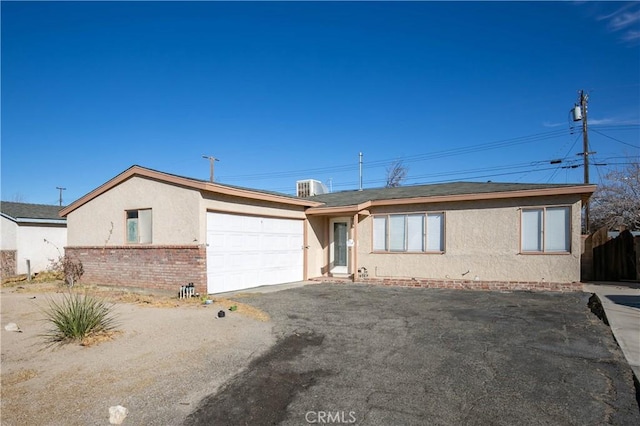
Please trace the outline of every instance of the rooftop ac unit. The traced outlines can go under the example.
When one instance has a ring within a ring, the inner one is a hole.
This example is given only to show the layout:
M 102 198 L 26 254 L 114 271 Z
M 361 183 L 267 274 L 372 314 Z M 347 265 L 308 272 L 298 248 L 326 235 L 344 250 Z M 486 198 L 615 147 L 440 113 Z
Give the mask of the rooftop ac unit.
M 327 187 L 320 181 L 311 179 L 296 181 L 297 190 L 296 193 L 298 197 L 308 197 L 328 193 Z

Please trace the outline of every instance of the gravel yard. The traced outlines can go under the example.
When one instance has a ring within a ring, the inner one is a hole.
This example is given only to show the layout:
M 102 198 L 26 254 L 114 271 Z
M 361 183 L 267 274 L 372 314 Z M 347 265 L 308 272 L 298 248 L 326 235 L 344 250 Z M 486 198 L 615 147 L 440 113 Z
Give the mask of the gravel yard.
M 217 319 L 216 313 L 227 306 L 193 303 L 175 307 L 176 303 L 169 303 L 164 307 L 118 302 L 115 307 L 120 323 L 120 333 L 112 340 L 88 347 L 72 344 L 47 348 L 40 336 L 46 328 L 40 308 L 46 305 L 47 297 L 56 297 L 56 293 L 37 293 L 18 291 L 14 288 L 3 288 L 0 301 L 2 329 L 1 333 L 2 425 L 109 425 L 109 406 L 122 405 L 130 411 L 123 424 L 140 425 L 179 425 L 203 396 L 213 391 L 240 371 L 254 358 L 269 348 L 276 341 L 271 332 L 272 324 L 238 312 L 226 312 L 225 318 Z M 4 330 L 5 324 L 15 322 L 23 332 L 12 332 Z
M 167 303 L 141 303 L 137 300 L 116 303 L 121 332 L 114 339 L 88 347 L 72 344 L 47 349 L 39 336 L 45 329 L 39 309 L 53 293 L 39 293 L 3 287 L 1 297 L 2 425 L 108 425 L 110 406 L 127 406 L 129 413 L 124 425 L 207 425 L 318 424 L 331 419 L 357 425 L 541 424 L 640 424 L 640 418 L 631 371 L 607 326 L 587 309 L 588 293 L 495 292 L 377 287 L 359 284 L 313 284 L 272 292 L 229 295 L 241 308 L 230 313 L 227 301 L 205 307 L 200 303 L 177 303 L 176 299 L 164 299 Z M 3 330 L 8 322 L 18 323 L 22 333 Z M 216 313 L 225 308 L 227 317 L 218 320 Z

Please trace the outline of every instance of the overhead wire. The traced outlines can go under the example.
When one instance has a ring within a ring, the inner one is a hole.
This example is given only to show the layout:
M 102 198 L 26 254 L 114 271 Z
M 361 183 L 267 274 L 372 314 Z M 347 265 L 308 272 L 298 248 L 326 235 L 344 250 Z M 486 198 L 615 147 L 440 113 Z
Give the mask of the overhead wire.
M 558 164 L 562 164 L 567 158 L 573 150 L 577 142 L 580 138 L 582 136 L 582 132 L 580 132 L 576 138 L 575 138 L 573 143 L 566 153 L 565 154 L 561 159 L 561 162 Z M 554 172 L 552 174 L 547 181 L 547 183 L 551 182 L 552 179 L 557 175 L 558 171 L 560 171 L 562 167 L 563 166 L 558 166 Z
M 486 168 L 481 168 L 435 173 L 417 176 L 409 179 L 410 181 L 428 179 L 428 183 L 437 183 L 452 182 L 464 180 L 472 181 L 474 180 L 495 177 L 513 175 L 528 172 L 538 172 L 556 169 L 556 167 L 538 167 L 544 164 L 549 164 L 551 160 L 541 160 L 527 163 L 521 163 L 509 166 L 497 166 Z M 359 183 L 354 180 L 349 182 L 335 183 L 332 185 L 337 188 L 348 187 L 354 188 Z M 387 179 L 371 179 L 363 181 L 365 185 L 384 184 Z M 498 171 L 518 169 L 531 167 L 535 168 L 528 170 L 521 170 L 487 174 L 482 172 Z M 286 188 L 280 188 L 272 189 L 275 191 L 282 191 L 286 193 L 292 193 L 290 186 Z M 412 186 L 426 184 L 426 181 L 410 183 L 406 186 Z M 435 180 L 430 178 L 445 177 L 447 176 L 456 176 L 456 178 Z M 466 176 L 461 180 L 461 176 L 472 174 L 472 176 Z
M 635 148 L 640 149 L 640 146 L 635 145 L 622 141 L 618 139 L 605 134 L 595 129 L 591 129 L 592 131 L 610 139 L 625 145 Z
M 495 149 L 550 139 L 573 133 L 576 131 L 572 128 L 567 130 L 558 130 L 479 144 L 396 158 L 378 160 L 366 163 L 362 168 L 369 169 L 386 166 L 391 162 L 400 160 L 404 163 L 410 163 Z M 347 172 L 357 170 L 359 165 L 355 163 L 307 169 L 276 172 L 270 172 L 240 175 L 225 176 L 225 181 L 242 180 L 274 179 L 298 176 L 302 174 L 314 174 Z M 456 179 L 435 182 L 446 182 L 460 180 L 459 176 L 489 171 L 511 170 L 520 168 L 531 167 L 532 165 L 550 163 L 551 159 L 535 162 L 518 164 L 510 166 L 497 166 L 486 168 L 471 169 L 463 171 L 443 172 L 416 176 L 409 178 L 409 181 L 454 175 L 458 176 Z M 546 181 L 550 183 L 560 170 L 570 164 L 575 167 L 576 160 L 567 161 L 576 144 L 582 135 L 581 130 L 561 160 L 566 165 L 542 168 L 537 167 L 527 170 L 490 174 L 468 176 L 467 179 L 476 179 L 518 174 L 525 174 L 549 170 L 555 170 Z M 608 125 L 598 126 L 599 129 L 606 128 L 621 130 L 637 128 L 637 125 L 631 124 L 627 125 Z M 339 183 L 333 182 L 332 187 L 352 187 L 359 183 L 355 181 Z M 592 128 L 597 133 L 621 143 L 637 148 L 637 146 L 629 144 L 607 135 Z M 367 185 L 385 182 L 385 179 L 364 180 Z M 272 189 L 276 191 L 291 191 L 291 186 L 284 189 Z
M 414 155 L 397 158 L 390 158 L 368 162 L 362 166 L 364 169 L 368 169 L 386 166 L 393 161 L 400 160 L 404 163 L 410 163 L 477 152 L 481 152 L 505 147 L 531 143 L 554 138 L 565 135 L 567 130 L 556 130 L 553 131 L 485 143 Z M 276 172 L 271 172 L 225 176 L 225 181 L 250 180 L 261 180 L 267 178 L 277 178 L 294 177 L 304 173 L 305 174 L 334 173 L 358 170 L 359 165 L 354 163 L 333 166 L 296 170 Z

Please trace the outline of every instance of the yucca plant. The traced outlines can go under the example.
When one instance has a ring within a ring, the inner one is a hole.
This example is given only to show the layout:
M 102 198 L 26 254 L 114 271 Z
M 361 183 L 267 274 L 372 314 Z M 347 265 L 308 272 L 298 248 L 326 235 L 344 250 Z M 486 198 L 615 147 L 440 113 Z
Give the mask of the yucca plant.
M 64 294 L 61 300 L 49 299 L 47 307 L 43 309 L 45 320 L 53 326 L 43 335 L 48 343 L 64 343 L 70 341 L 82 341 L 86 338 L 98 334 L 105 334 L 114 330 L 117 325 L 113 310 L 113 305 L 101 299 L 89 295 L 70 292 Z

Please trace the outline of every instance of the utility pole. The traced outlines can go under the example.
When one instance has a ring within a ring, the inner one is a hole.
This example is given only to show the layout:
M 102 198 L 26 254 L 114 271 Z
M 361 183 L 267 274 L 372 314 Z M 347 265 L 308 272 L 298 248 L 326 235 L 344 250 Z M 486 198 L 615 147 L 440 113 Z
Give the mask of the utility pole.
M 63 200 L 62 197 L 62 191 L 67 189 L 68 188 L 61 187 L 57 187 L 55 188 L 59 190 L 59 205 L 61 208 Z
M 361 191 L 363 190 L 362 183 L 362 171 L 363 155 L 361 151 L 359 154 L 359 191 Z
M 580 90 L 578 101 L 574 107 L 573 117 L 573 121 L 578 121 L 582 120 L 583 148 L 583 152 L 576 154 L 583 156 L 584 178 L 584 184 L 590 184 L 589 169 L 589 155 L 596 153 L 589 151 L 588 128 L 588 121 L 587 117 L 588 113 L 588 95 L 584 90 Z M 589 217 L 589 199 L 585 203 L 585 227 L 587 234 L 589 231 L 590 220 Z
M 212 156 L 209 156 L 203 155 L 202 158 L 207 159 L 209 160 L 210 164 L 210 182 L 214 182 L 214 163 L 215 161 L 219 161 L 219 159 Z

